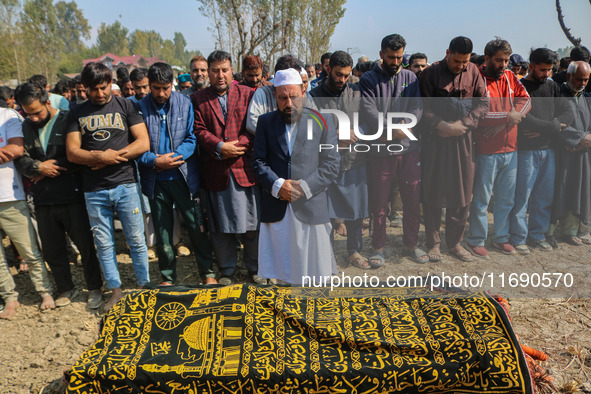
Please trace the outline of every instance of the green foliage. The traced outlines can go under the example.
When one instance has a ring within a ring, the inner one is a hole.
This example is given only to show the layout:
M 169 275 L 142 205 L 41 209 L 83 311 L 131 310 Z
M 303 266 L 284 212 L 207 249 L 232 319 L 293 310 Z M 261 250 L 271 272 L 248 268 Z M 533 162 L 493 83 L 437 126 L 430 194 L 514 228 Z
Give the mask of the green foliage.
M 188 64 L 192 55 L 186 48 L 187 43 L 182 33 L 175 32 L 173 40 L 167 39 L 163 39 L 159 33 L 153 30 L 146 31 L 142 30 L 136 30 L 130 34 L 129 47 L 131 53 L 147 57 L 156 57 L 167 62 L 172 65 L 176 65 L 180 67 L 188 68 Z
M 0 64 L 0 79 L 17 78 L 20 82 L 34 74 L 43 74 L 47 76 L 50 82 L 54 81 L 62 63 L 68 63 L 68 58 L 84 50 L 83 38 L 89 38 L 90 26 L 75 2 L 58 1 L 55 6 L 51 0 L 0 0 L 0 38 L 3 43 L 0 53 L 2 57 Z
M 34 74 L 45 74 L 52 85 L 63 74 L 76 73 L 81 71 L 83 60 L 98 57 L 109 52 L 117 56 L 136 54 L 146 57 L 156 57 L 169 63 L 187 69 L 189 61 L 195 53 L 186 50 L 187 43 L 182 33 L 176 32 L 172 39 L 165 39 L 155 30 L 136 30 L 129 34 L 129 30 L 118 21 L 108 25 L 103 23 L 99 26 L 96 44 L 87 47 L 84 40 L 89 40 L 91 27 L 75 0 L 69 1 L 62 0 L 55 3 L 51 0 L 0 0 L 0 80 L 17 79 L 21 82 Z
M 101 24 L 98 30 L 97 41 L 97 47 L 101 53 L 111 53 L 117 56 L 129 56 L 129 47 L 127 35 L 129 30 L 120 24 L 119 20 L 110 25 Z

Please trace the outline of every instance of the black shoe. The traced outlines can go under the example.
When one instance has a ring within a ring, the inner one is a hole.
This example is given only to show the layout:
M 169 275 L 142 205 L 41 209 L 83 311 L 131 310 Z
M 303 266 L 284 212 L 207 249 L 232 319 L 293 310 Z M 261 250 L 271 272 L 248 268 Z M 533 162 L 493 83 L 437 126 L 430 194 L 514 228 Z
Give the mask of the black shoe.
M 546 238 L 546 242 L 551 245 L 553 249 L 558 249 L 559 247 L 558 242 L 554 236 L 548 236 L 547 234 Z

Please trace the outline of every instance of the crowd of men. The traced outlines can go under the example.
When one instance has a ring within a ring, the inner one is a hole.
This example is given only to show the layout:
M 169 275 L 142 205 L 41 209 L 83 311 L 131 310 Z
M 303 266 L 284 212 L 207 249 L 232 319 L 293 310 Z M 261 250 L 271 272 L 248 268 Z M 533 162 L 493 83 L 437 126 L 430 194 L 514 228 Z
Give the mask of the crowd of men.
M 41 310 L 67 305 L 78 293 L 70 269 L 67 244 L 71 241 L 80 255 L 90 309 L 101 306 L 103 282 L 112 295 L 103 308 L 108 310 L 123 297 L 115 247 L 114 220 L 119 219 L 129 250 L 138 287 L 150 282 L 148 246 L 156 245 L 161 287 L 177 283 L 176 251 L 180 220 L 184 223 L 203 284 L 233 284 L 238 259 L 237 244 L 243 248 L 243 261 L 252 282 L 301 284 L 304 276 L 325 278 L 338 272 L 332 246 L 335 232 L 346 234 L 349 263 L 362 270 L 384 266 L 387 225 L 396 225 L 394 195 L 399 194 L 402 205 L 403 244 L 409 257 L 417 263 L 442 260 L 441 222 L 444 218 L 446 252 L 462 261 L 489 257 L 486 247 L 489 205 L 493 199 L 494 233 L 490 245 L 506 255 L 558 248 L 557 236 L 574 245 L 590 244 L 591 170 L 591 118 L 589 50 L 577 46 L 565 62 L 547 48 L 531 50 L 528 64 L 500 37 L 486 43 L 482 57 L 474 53 L 471 39 L 462 36 L 452 39 L 443 59 L 429 65 L 424 54 L 405 55 L 406 40 L 396 33 L 383 38 L 378 62 L 362 57 L 356 65 L 346 51 L 323 54 L 318 68 L 304 63 L 292 55 L 284 55 L 276 62 L 272 79 L 258 55 L 244 56 L 241 73 L 235 75 L 231 55 L 221 50 L 191 59 L 190 72 L 176 78 L 170 65 L 155 62 L 149 69 L 118 69 L 116 75 L 103 63 L 88 63 L 75 80 L 59 82 L 51 92 L 45 76 L 35 75 L 12 91 L 0 88 L 0 135 L 0 225 L 28 267 L 33 285 L 42 298 Z M 5 303 L 0 318 L 12 318 L 19 304 L 13 279 L 4 261 L 0 269 L 0 295 Z M 371 150 L 359 149 L 372 132 L 395 121 L 399 123 L 378 136 Z M 371 251 L 362 255 L 363 222 L 371 217 Z M 360 114 L 361 127 L 327 113 Z M 426 251 L 419 246 L 419 226 L 423 219 L 426 236 Z M 26 199 L 27 193 L 32 199 L 37 232 Z M 45 262 L 54 276 L 56 300 Z M 220 274 L 216 280 L 214 257 Z M 468 238 L 462 242 L 468 222 Z

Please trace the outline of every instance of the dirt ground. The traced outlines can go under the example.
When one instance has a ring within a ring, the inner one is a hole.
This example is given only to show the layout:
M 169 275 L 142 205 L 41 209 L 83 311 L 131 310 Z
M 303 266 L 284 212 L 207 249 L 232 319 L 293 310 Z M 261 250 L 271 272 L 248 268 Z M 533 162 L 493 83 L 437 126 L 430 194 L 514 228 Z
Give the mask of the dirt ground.
M 491 259 L 464 263 L 447 256 L 444 262 L 418 265 L 404 256 L 400 228 L 388 228 L 388 246 L 385 250 L 386 266 L 377 270 L 364 271 L 346 264 L 344 237 L 336 236 L 336 253 L 340 271 L 346 275 L 375 275 L 384 281 L 388 276 L 452 274 L 458 276 L 465 274 L 497 279 L 496 285 L 492 287 L 487 283 L 479 286 L 477 290 L 489 290 L 508 299 L 515 331 L 523 344 L 542 351 L 548 355 L 548 361 L 540 363 L 554 378 L 555 392 L 573 393 L 578 392 L 591 393 L 591 292 L 590 279 L 591 246 L 572 246 L 562 243 L 559 249 L 550 252 L 534 251 L 530 256 L 506 256 L 491 250 Z M 63 372 L 74 364 L 81 353 L 97 339 L 101 313 L 86 309 L 87 290 L 82 290 L 71 305 L 44 313 L 38 310 L 40 299 L 34 290 L 28 274 L 18 274 L 12 267 L 21 305 L 13 321 L 0 321 L 0 393 L 63 393 L 65 387 L 62 381 Z M 498 281 L 503 273 L 507 279 L 510 273 L 559 272 L 572 274 L 575 283 L 567 288 L 562 281 L 552 290 L 541 291 L 514 281 L 518 288 L 509 288 L 507 281 L 504 288 L 498 287 Z M 134 290 L 133 270 L 129 256 L 124 248 L 119 248 L 118 257 L 124 290 Z M 199 283 L 194 257 L 179 258 L 179 277 L 181 283 L 192 284 Z M 83 279 L 81 266 L 71 264 L 75 283 L 82 289 Z M 157 260 L 152 259 L 150 275 L 154 281 L 158 281 Z M 371 240 L 366 233 L 364 237 L 364 255 L 369 254 Z M 242 267 L 237 276 L 238 281 L 246 281 L 246 270 Z M 118 245 L 124 245 L 121 233 L 117 233 Z M 7 256 L 12 260 L 12 253 L 7 249 Z M 424 238 L 419 242 L 424 246 Z

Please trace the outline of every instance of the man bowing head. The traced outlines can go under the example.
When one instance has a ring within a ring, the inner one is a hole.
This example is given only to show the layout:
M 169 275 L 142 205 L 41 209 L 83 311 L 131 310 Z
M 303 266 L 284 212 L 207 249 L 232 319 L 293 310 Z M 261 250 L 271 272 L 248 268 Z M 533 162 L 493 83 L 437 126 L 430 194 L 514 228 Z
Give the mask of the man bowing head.
M 277 279 L 282 282 L 294 284 L 312 283 L 313 278 L 319 279 L 337 273 L 336 266 L 330 243 L 330 230 L 326 188 L 337 176 L 339 169 L 339 158 L 336 137 L 331 119 L 322 122 L 321 115 L 304 107 L 304 96 L 305 92 L 299 72 L 294 69 L 280 70 L 275 74 L 274 89 L 278 109 L 260 117 L 257 125 L 252 166 L 257 180 L 263 188 L 261 203 L 261 224 L 259 242 L 259 276 Z M 334 149 L 319 149 L 331 145 Z

